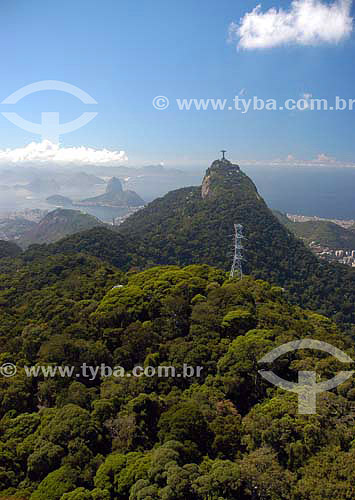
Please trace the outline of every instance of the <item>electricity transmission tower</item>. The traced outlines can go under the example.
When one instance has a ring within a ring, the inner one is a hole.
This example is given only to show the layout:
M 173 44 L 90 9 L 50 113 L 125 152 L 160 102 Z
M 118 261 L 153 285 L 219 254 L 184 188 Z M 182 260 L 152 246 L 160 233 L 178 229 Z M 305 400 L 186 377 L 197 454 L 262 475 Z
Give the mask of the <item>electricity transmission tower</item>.
M 242 241 L 244 237 L 243 234 L 243 226 L 240 224 L 234 224 L 235 233 L 234 236 L 234 250 L 233 261 L 230 273 L 230 277 L 233 278 L 237 272 L 240 279 L 243 277 L 242 263 L 243 257 L 243 252 L 242 254 L 243 248 Z

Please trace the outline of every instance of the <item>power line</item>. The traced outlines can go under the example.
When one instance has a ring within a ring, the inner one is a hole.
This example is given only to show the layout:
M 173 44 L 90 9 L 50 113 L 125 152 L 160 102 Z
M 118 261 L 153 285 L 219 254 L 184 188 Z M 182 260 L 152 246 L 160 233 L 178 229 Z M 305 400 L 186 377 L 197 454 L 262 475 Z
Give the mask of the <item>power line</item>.
M 243 232 L 243 226 L 240 224 L 234 224 L 234 229 L 235 231 L 233 243 L 234 243 L 234 252 L 232 265 L 230 273 L 230 277 L 233 278 L 237 272 L 240 279 L 243 277 L 242 263 L 243 257 L 243 248 L 242 241 L 244 237 Z

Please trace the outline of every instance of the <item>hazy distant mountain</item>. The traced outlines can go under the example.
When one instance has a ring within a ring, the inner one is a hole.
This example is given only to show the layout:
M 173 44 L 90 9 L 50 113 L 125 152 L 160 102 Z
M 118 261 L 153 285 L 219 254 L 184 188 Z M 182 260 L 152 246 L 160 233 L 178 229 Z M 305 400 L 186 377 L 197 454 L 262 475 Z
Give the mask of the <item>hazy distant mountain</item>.
M 150 201 L 158 197 L 164 196 L 168 192 L 172 190 L 191 185 L 195 185 L 200 181 L 201 175 L 200 171 L 196 173 L 196 169 L 190 169 L 180 170 L 177 168 L 172 168 L 157 164 L 147 165 L 148 166 L 132 167 L 122 166 L 112 167 L 94 166 L 90 168 L 90 172 L 102 177 L 117 177 L 121 179 L 125 190 L 131 190 L 136 192 L 142 199 Z
M 60 189 L 60 185 L 55 179 L 51 178 L 41 177 L 36 177 L 33 181 L 26 185 L 21 187 L 29 191 L 40 194 L 45 193 L 57 193 Z
M 195 184 L 199 181 L 200 176 L 195 173 L 165 167 L 161 165 L 149 165 L 141 167 L 129 167 L 125 166 L 111 167 L 98 166 L 82 167 L 74 166 L 63 168 L 57 167 L 53 168 L 39 167 L 22 167 L 18 169 L 8 169 L 0 170 L 0 189 L 13 189 L 7 196 L 11 201 L 5 203 L 4 196 L 0 202 L 5 210 L 12 210 L 17 207 L 23 207 L 33 208 L 36 204 L 28 194 L 33 194 L 35 198 L 45 198 L 51 195 L 59 194 L 70 198 L 74 200 L 87 199 L 103 194 L 105 184 L 108 178 L 115 177 L 121 179 L 124 191 L 130 191 L 135 193 L 140 197 L 139 201 L 132 193 L 123 195 L 119 206 L 135 205 L 142 206 L 142 200 L 151 200 L 164 195 L 169 191 L 182 187 Z M 15 185 L 17 192 L 12 192 Z
M 122 178 L 131 177 L 135 177 L 143 175 L 156 175 L 173 176 L 184 175 L 184 172 L 181 170 L 173 168 L 168 168 L 162 165 L 158 164 L 150 164 L 152 165 L 138 166 L 115 166 L 111 167 L 107 166 L 90 166 L 90 172 L 95 175 L 103 177 L 117 177 Z
M 101 184 L 105 184 L 105 181 L 99 177 L 85 172 L 75 172 L 68 176 L 64 177 L 59 181 L 62 187 L 64 188 L 76 186 L 81 187 L 85 189 Z
M 73 203 L 71 199 L 67 197 L 60 195 L 52 195 L 48 197 L 47 196 L 46 200 L 49 204 L 61 207 L 72 207 L 73 205 Z
M 34 228 L 22 235 L 18 243 L 23 247 L 27 247 L 32 244 L 50 243 L 61 239 L 66 236 L 98 226 L 104 225 L 103 223 L 96 218 L 90 215 L 81 213 L 80 211 L 72 210 L 57 209 L 47 214 Z
M 18 217 L 10 219 L 0 219 L 0 239 L 9 240 L 16 240 L 20 238 L 24 233 L 32 229 L 37 226 L 37 223 L 29 220 L 22 217 Z
M 104 194 L 94 197 L 86 199 L 81 201 L 80 204 L 85 205 L 99 205 L 120 206 L 126 206 L 131 207 L 142 206 L 146 203 L 144 201 L 138 194 L 131 190 L 124 191 L 121 182 L 118 178 L 114 177 L 109 181 L 106 190 Z
M 119 194 L 123 192 L 123 189 L 121 181 L 118 178 L 114 177 L 112 178 L 111 178 L 107 185 L 106 192 L 107 195 L 114 195 Z

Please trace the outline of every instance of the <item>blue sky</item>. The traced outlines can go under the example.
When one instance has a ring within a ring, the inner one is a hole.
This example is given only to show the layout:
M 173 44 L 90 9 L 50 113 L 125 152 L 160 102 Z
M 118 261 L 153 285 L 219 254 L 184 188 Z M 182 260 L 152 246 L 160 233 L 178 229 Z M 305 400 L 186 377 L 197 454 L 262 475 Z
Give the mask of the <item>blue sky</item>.
M 261 47 L 247 47 L 253 44 L 245 38 L 246 47 L 237 48 L 238 34 L 234 42 L 227 43 L 228 29 L 256 7 L 258 1 L 206 0 L 138 0 L 75 0 L 47 1 L 6 0 L 1 3 L 0 49 L 3 69 L 0 84 L 0 101 L 21 87 L 42 80 L 59 80 L 75 85 L 89 93 L 99 103 L 92 108 L 100 114 L 85 127 L 60 137 L 63 146 L 102 148 L 126 151 L 131 164 L 165 162 L 169 165 L 193 165 L 212 160 L 223 146 L 234 160 L 269 161 L 278 158 L 312 159 L 321 154 L 336 158 L 340 162 L 355 162 L 355 111 L 320 112 L 254 111 L 244 114 L 234 111 L 179 111 L 174 103 L 176 98 L 232 98 L 245 88 L 245 98 L 255 96 L 283 100 L 289 98 L 299 99 L 305 93 L 332 100 L 338 95 L 344 98 L 355 98 L 355 49 L 353 33 L 333 33 L 333 26 L 320 18 L 323 40 L 309 40 L 305 34 L 289 33 L 272 41 L 257 40 Z M 28 96 L 16 105 L 16 112 L 28 120 L 40 122 L 40 111 L 60 111 L 61 121 L 73 120 L 84 111 L 94 111 L 72 96 L 62 93 L 46 91 Z M 0 149 L 23 147 L 32 141 L 40 141 L 39 137 L 16 127 L 0 115 Z M 291 2 L 274 0 L 262 2 L 262 14 L 272 7 L 292 14 Z M 157 94 L 169 97 L 170 107 L 164 111 L 155 110 L 151 101 Z M 320 7 L 319 15 L 334 1 L 299 0 Z M 9 106 L 0 105 L 0 111 L 9 111 Z

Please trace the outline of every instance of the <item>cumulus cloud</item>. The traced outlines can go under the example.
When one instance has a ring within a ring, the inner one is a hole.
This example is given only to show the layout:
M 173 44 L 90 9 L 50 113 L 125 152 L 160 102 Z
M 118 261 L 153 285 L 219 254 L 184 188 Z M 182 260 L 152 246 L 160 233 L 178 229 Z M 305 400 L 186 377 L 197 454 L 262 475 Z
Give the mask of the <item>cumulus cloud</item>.
M 289 10 L 272 8 L 263 13 L 260 5 L 244 15 L 239 24 L 231 23 L 229 27 L 229 41 L 236 40 L 240 49 L 260 49 L 276 47 L 287 44 L 312 45 L 323 43 L 337 43 L 349 36 L 352 31 L 352 17 L 350 16 L 352 0 L 337 0 L 331 4 L 316 0 L 293 0 Z
M 73 163 L 81 165 L 115 165 L 120 164 L 128 159 L 125 151 L 114 151 L 106 149 L 96 149 L 84 146 L 74 147 L 66 147 L 55 144 L 47 140 L 45 140 L 39 143 L 33 142 L 21 148 L 9 149 L 0 150 L 0 163 L 17 164 L 35 163 L 40 164 L 71 164 Z

